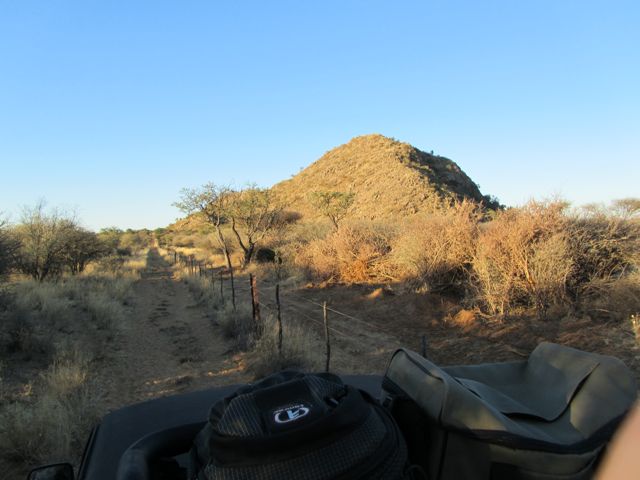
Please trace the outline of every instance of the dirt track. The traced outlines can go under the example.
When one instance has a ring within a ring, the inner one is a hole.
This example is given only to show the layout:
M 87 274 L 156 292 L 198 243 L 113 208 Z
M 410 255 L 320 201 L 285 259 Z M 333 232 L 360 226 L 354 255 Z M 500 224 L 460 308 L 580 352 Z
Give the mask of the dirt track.
M 108 365 L 103 373 L 106 402 L 109 409 L 156 397 L 196 390 L 218 385 L 247 382 L 247 378 L 242 370 L 239 358 L 233 355 L 230 344 L 217 329 L 213 328 L 210 316 L 203 307 L 195 303 L 186 285 L 173 277 L 170 265 L 163 260 L 156 249 L 150 249 L 147 258 L 147 267 L 140 280 L 135 284 L 132 294 L 132 309 L 123 331 L 114 343 L 117 349 L 113 355 L 113 362 Z

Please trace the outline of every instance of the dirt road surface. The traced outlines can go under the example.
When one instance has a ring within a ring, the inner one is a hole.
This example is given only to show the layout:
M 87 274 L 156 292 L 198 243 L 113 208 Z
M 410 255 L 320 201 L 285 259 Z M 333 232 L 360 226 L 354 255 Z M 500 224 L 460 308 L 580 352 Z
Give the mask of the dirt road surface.
M 107 408 L 111 409 L 156 397 L 204 389 L 216 386 L 248 382 L 248 377 L 243 371 L 240 357 L 234 354 L 230 344 L 212 324 L 212 319 L 204 307 L 195 303 L 186 285 L 174 277 L 171 267 L 154 248 L 149 251 L 147 258 L 147 267 L 141 278 L 134 286 L 131 311 L 123 330 L 114 343 L 116 350 L 112 355 L 113 359 L 101 374 Z

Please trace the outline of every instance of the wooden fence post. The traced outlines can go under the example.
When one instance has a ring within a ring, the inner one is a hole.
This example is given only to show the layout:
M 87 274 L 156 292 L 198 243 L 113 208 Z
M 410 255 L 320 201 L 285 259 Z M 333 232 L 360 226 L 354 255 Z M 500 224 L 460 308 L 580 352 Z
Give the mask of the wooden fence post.
M 326 347 L 326 358 L 325 371 L 328 372 L 330 371 L 330 358 L 331 354 L 330 339 L 329 325 L 327 307 L 327 303 L 326 300 L 323 304 L 323 315 L 325 331 Z
M 222 304 L 224 304 L 224 299 L 223 282 L 223 272 L 224 271 L 220 270 L 220 295 Z
M 232 266 L 229 270 L 230 274 L 230 280 L 232 296 L 232 306 L 235 313 L 236 310 L 236 304 L 235 285 L 234 280 L 233 267 Z
M 256 307 L 254 289 L 254 283 L 253 274 L 251 273 L 249 274 L 250 292 L 251 296 L 252 314 L 252 318 L 255 324 L 256 318 Z
M 252 302 L 252 315 L 253 319 L 257 326 L 261 319 L 260 316 L 259 295 L 258 292 L 256 278 L 253 274 L 250 274 L 250 286 Z
M 280 292 L 279 284 L 276 284 L 275 295 L 276 299 L 277 311 L 277 315 L 278 337 L 278 350 L 279 356 L 282 356 L 283 330 L 282 326 L 281 311 L 280 296 L 279 292 Z
M 177 262 L 177 252 L 174 251 L 174 266 Z

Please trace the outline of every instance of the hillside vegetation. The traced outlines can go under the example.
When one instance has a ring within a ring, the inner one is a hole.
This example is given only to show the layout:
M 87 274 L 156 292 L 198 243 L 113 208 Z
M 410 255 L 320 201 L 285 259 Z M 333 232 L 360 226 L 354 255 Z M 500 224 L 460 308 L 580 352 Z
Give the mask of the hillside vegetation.
M 320 215 L 310 202 L 309 193 L 326 190 L 349 192 L 354 194 L 354 202 L 347 218 L 372 220 L 396 218 L 413 214 L 432 211 L 440 205 L 443 200 L 454 199 L 461 200 L 466 199 L 496 207 L 497 203 L 482 195 L 478 187 L 455 162 L 444 157 L 423 152 L 408 144 L 380 135 L 364 135 L 353 139 L 347 143 L 331 150 L 311 165 L 292 178 L 275 185 L 272 190 L 282 203 L 300 213 L 307 219 L 318 219 Z
M 436 292 L 455 297 L 461 306 L 501 318 L 528 312 L 542 318 L 581 311 L 596 317 L 623 318 L 640 311 L 639 257 L 640 253 L 640 232 L 638 200 L 630 199 L 618 200 L 611 205 L 574 208 L 562 200 L 531 201 L 520 207 L 504 209 L 493 197 L 483 196 L 475 183 L 451 160 L 420 151 L 413 146 L 379 135 L 364 135 L 333 149 L 294 177 L 276 185 L 268 192 L 274 209 L 286 209 L 290 220 L 270 229 L 256 248 L 270 249 L 278 262 L 278 278 L 289 276 L 318 285 L 341 284 L 383 284 L 400 291 Z M 167 229 L 161 241 L 211 263 L 220 255 L 220 245 L 213 240 L 211 222 L 197 212 Z M 218 229 L 231 256 L 238 258 L 239 243 L 229 231 L 237 221 L 232 208 L 219 212 Z M 240 263 L 243 268 L 250 263 L 245 257 Z M 243 190 L 231 194 L 241 199 Z

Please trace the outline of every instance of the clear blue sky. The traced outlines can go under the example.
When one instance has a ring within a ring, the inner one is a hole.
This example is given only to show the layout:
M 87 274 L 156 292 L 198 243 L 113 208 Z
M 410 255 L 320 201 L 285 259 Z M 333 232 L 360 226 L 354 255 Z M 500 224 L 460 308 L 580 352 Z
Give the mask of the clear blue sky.
M 180 213 L 171 206 L 181 188 L 210 181 L 241 184 L 252 180 L 265 187 L 292 175 L 330 149 L 359 134 L 382 133 L 453 159 L 488 193 L 511 205 L 536 197 L 560 194 L 577 204 L 640 195 L 640 4 L 636 1 L 392 1 L 254 1 L 19 1 L 0 1 L 0 209 L 16 219 L 20 206 L 45 198 L 52 205 L 75 209 L 88 227 L 159 227 L 173 221 Z

